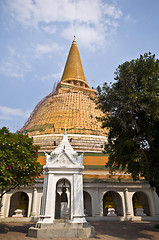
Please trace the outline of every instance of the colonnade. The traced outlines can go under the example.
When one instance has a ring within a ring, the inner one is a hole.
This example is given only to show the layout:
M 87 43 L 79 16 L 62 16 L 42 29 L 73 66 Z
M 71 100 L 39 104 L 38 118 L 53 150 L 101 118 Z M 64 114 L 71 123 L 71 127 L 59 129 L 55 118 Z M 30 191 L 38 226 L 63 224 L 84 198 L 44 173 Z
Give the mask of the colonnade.
M 106 212 L 104 208 L 104 204 L 106 193 L 110 192 L 115 203 L 116 207 L 115 212 L 116 210 L 117 217 L 122 217 L 125 219 L 133 219 L 135 216 L 134 206 L 133 201 L 133 197 L 136 193 L 142 205 L 146 217 L 159 217 L 159 200 L 157 195 L 154 190 L 150 188 L 148 184 L 139 187 L 131 184 L 131 185 L 127 184 L 127 186 L 122 186 L 122 184 L 119 186 L 113 186 L 113 184 L 102 184 L 84 183 L 84 209 L 86 217 L 91 218 L 98 220 L 102 219 L 107 218 Z M 14 211 L 14 207 L 17 204 L 13 202 L 19 201 L 17 192 L 26 194 L 28 201 L 27 205 L 27 209 L 25 217 L 38 218 L 40 214 L 40 209 L 42 194 L 42 183 L 40 187 L 40 185 L 30 189 L 24 188 L 17 190 L 16 189 L 4 195 L 2 199 L 2 207 L 0 213 L 0 218 L 7 217 L 11 217 Z

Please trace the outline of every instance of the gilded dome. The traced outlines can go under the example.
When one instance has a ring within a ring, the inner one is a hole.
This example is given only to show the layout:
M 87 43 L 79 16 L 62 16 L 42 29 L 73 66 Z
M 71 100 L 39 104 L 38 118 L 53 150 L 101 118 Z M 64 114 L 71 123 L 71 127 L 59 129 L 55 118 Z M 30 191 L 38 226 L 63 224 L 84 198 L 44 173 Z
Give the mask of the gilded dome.
M 79 91 L 80 92 L 66 92 L 55 95 L 51 94 L 45 99 L 35 111 L 27 126 L 23 129 L 32 135 L 47 134 L 59 134 L 64 132 L 64 127 L 66 123 L 67 128 L 67 132 L 71 134 L 78 134 L 101 135 L 105 135 L 101 128 L 101 124 L 96 118 L 96 116 L 100 117 L 101 113 L 100 109 L 96 109 L 96 105 L 94 101 L 88 96 Z
M 75 39 L 74 39 L 68 56 L 62 77 L 60 82 L 57 86 L 56 89 L 38 103 L 34 110 L 22 129 L 23 132 L 28 132 L 29 136 L 33 136 L 35 143 L 41 145 L 43 150 L 53 150 L 53 143 L 49 149 L 49 140 L 55 143 L 54 145 L 58 144 L 64 132 L 64 128 L 66 123 L 67 132 L 71 139 L 79 138 L 77 139 L 81 141 L 82 145 L 82 149 L 87 148 L 84 150 L 90 150 L 94 149 L 95 143 L 98 137 L 98 145 L 95 150 L 100 151 L 103 149 L 103 144 L 105 140 L 105 131 L 101 127 L 101 122 L 98 121 L 96 117 L 100 117 L 102 114 L 101 110 L 96 108 L 96 104 L 93 98 L 95 98 L 95 90 L 90 88 L 85 78 L 83 69 L 77 45 Z M 76 148 L 76 143 L 74 142 L 75 146 L 73 147 L 78 150 L 79 150 L 79 146 Z M 93 141 L 89 145 L 89 146 L 85 143 Z M 90 138 L 86 140 L 86 136 L 90 136 Z

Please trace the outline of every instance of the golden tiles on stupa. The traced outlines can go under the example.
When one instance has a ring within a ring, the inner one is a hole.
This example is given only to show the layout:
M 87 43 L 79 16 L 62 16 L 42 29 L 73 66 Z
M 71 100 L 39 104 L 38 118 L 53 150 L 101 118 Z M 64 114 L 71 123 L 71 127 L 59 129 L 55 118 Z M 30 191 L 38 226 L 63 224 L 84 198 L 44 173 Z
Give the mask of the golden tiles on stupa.
M 101 111 L 98 109 L 96 109 L 96 105 L 94 101 L 90 99 L 90 97 L 80 92 L 77 93 L 66 93 L 57 95 L 53 95 L 48 98 L 42 103 L 34 114 L 33 118 L 31 120 L 25 130 L 31 135 L 55 133 L 56 134 L 63 133 L 63 129 L 65 124 L 67 124 L 68 133 L 88 134 L 93 135 L 105 135 L 105 133 L 101 127 L 101 123 L 95 118 L 101 115 Z M 82 99 L 82 101 L 79 100 Z
M 96 117 L 102 116 L 101 110 L 96 108 L 96 103 L 92 99 L 92 97 L 95 97 L 95 89 L 90 89 L 85 77 L 76 41 L 74 39 L 68 56 L 62 77 L 60 82 L 57 86 L 54 92 L 51 93 L 39 102 L 32 113 L 30 117 L 22 129 L 23 133 L 25 130 L 30 136 L 34 136 L 50 134 L 63 134 L 65 123 L 67 126 L 67 134 L 74 134 L 99 136 L 98 143 L 96 143 L 96 140 L 92 138 L 84 140 L 83 136 L 82 138 L 83 146 L 84 147 L 92 149 L 95 145 L 97 150 L 101 150 L 101 146 L 103 143 L 103 137 L 100 141 L 100 137 L 105 136 L 106 132 L 101 127 L 101 122 L 98 121 Z M 38 140 L 41 145 L 47 145 L 49 141 L 42 137 Z M 79 141 L 81 137 L 78 137 L 77 143 L 74 139 L 74 145 L 80 147 Z

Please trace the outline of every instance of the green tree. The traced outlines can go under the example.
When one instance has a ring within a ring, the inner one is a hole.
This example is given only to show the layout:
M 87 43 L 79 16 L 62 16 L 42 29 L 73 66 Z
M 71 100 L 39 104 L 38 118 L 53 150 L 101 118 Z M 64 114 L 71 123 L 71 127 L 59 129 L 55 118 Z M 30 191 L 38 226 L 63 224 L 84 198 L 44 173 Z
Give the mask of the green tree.
M 37 177 L 41 175 L 42 171 L 42 167 L 38 161 L 37 163 L 38 151 L 39 147 L 34 145 L 33 144 L 33 139 L 27 136 L 20 133 L 12 133 L 4 126 L 0 131 L 0 200 L 5 193 L 17 187 L 24 186 L 30 186 L 34 184 Z
M 150 53 L 148 54 L 140 55 L 140 58 L 119 65 L 115 73 L 115 82 L 109 86 L 105 83 L 102 88 L 98 87 L 98 95 L 99 99 L 98 104 L 99 108 L 103 111 L 104 115 L 101 119 L 102 120 L 103 128 L 109 128 L 108 141 L 105 146 L 105 150 L 109 155 L 109 159 L 106 167 L 110 169 L 111 172 L 115 172 L 117 169 L 131 174 L 134 180 L 138 180 L 140 176 L 143 176 L 156 191 L 159 197 L 159 60 L 153 55 Z

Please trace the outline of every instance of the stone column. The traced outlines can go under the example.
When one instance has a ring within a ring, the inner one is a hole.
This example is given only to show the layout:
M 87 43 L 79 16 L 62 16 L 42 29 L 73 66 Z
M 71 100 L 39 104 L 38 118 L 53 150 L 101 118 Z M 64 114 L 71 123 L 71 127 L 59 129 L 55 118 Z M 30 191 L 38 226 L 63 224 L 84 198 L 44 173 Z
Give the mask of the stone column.
M 4 208 L 6 195 L 5 193 L 2 198 L 1 203 L 2 207 L 0 209 L 0 218 L 3 218 L 4 216 Z
M 37 224 L 46 223 L 53 223 L 54 218 L 55 214 L 55 197 L 56 187 L 56 183 L 54 179 L 54 174 L 52 174 L 51 170 L 49 170 L 47 169 L 45 173 L 43 189 L 43 192 L 42 203 L 40 217 L 37 223 Z
M 124 190 L 125 202 L 126 216 L 127 217 L 129 217 L 131 214 L 131 207 L 129 206 L 131 206 L 129 198 L 128 190 L 126 187 Z
M 100 201 L 98 188 L 95 188 L 93 195 L 92 202 L 92 215 L 95 216 L 100 216 Z
M 37 188 L 34 188 L 33 191 L 33 199 L 32 208 L 31 217 L 37 217 Z
M 100 211 L 100 216 L 104 216 L 103 211 L 103 198 L 105 193 L 102 191 L 100 192 L 99 193 L 99 197 Z
M 73 197 L 72 201 L 71 201 L 73 205 L 73 221 L 71 222 L 76 223 L 82 223 L 86 222 L 86 221 L 84 213 L 83 198 L 83 181 L 82 174 L 80 173 L 76 174 L 74 174 L 73 185 L 74 183 L 74 189 L 73 187 L 74 191 L 72 197 Z
M 154 188 L 152 191 L 153 193 L 153 197 L 155 208 L 155 214 L 158 218 L 159 214 L 159 197 L 158 197 L 156 192 Z

